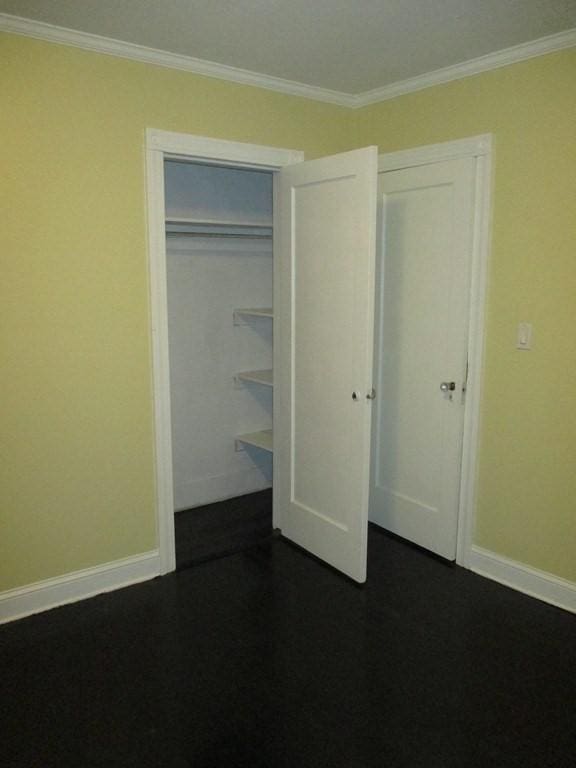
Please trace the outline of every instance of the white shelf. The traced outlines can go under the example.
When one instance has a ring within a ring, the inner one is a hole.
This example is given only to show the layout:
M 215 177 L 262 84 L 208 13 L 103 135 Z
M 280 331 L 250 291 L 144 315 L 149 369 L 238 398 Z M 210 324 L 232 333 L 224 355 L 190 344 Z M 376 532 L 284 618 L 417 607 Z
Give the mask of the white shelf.
M 243 315 L 258 317 L 273 317 L 273 308 L 241 308 L 235 310 L 235 313 L 239 315 Z
M 236 437 L 237 450 L 239 450 L 238 443 L 253 446 L 272 453 L 273 451 L 273 437 L 272 428 L 251 433 L 247 433 Z
M 263 385 L 273 387 L 273 369 L 268 369 L 266 370 L 256 370 L 237 373 L 235 378 L 240 381 L 244 381 Z
M 234 310 L 234 325 L 244 324 L 246 323 L 241 322 L 240 318 L 273 318 L 273 308 L 242 308 Z

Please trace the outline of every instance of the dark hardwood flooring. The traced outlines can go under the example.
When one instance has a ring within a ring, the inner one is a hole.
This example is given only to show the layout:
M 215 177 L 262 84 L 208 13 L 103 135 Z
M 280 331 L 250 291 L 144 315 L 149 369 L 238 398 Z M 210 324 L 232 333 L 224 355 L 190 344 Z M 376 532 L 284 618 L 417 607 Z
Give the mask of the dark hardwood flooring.
M 265 490 L 183 511 L 176 512 L 175 519 L 176 559 L 178 569 L 186 568 L 199 563 L 238 552 L 255 545 L 272 535 L 272 489 Z
M 452 568 L 372 529 L 369 544 L 369 582 L 360 588 L 277 537 L 243 553 L 209 562 L 148 582 L 0 627 L 0 759 L 6 768 L 96 767 L 229 768 L 246 765 L 252 768 L 555 768 L 573 766 L 576 759 L 576 617 L 457 568 Z

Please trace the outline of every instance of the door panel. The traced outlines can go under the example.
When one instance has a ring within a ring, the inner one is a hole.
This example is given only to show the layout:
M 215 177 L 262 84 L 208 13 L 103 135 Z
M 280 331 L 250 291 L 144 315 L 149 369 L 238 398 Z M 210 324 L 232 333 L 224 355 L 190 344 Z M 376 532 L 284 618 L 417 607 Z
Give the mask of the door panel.
M 467 352 L 469 277 L 473 217 L 474 159 L 462 159 L 380 174 L 378 192 L 379 209 L 378 320 L 376 346 L 378 402 L 374 411 L 370 519 L 395 533 L 452 560 L 456 554 L 457 528 Z M 441 382 L 454 382 L 454 390 L 440 391 Z
M 373 147 L 282 169 L 279 182 L 278 253 L 275 269 L 275 415 L 274 444 L 276 517 L 281 519 L 282 534 L 356 580 L 365 581 L 371 408 L 366 396 L 372 385 L 373 319 L 377 166 L 377 150 Z M 351 399 L 354 391 L 359 393 L 356 400 Z

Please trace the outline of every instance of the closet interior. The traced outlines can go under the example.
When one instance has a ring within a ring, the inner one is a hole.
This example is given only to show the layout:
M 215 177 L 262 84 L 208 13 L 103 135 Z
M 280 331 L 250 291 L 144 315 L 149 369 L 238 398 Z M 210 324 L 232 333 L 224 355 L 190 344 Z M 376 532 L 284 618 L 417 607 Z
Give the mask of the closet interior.
M 190 510 L 188 520 L 200 519 L 194 510 L 211 513 L 208 505 L 262 491 L 272 487 L 273 329 L 273 177 L 271 172 L 171 160 L 165 160 L 166 244 L 174 513 Z M 242 504 L 227 506 L 228 519 L 232 506 L 242 515 Z M 205 524 L 191 535 L 201 537 Z

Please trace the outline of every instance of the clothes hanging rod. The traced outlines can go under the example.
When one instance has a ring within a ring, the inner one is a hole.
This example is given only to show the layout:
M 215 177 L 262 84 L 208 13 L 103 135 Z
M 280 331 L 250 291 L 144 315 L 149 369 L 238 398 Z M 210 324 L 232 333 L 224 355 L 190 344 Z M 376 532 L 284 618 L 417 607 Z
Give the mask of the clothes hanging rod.
M 171 226 L 193 226 L 223 228 L 246 228 L 269 229 L 273 226 L 272 221 L 265 222 L 254 220 L 212 219 L 204 218 L 166 216 L 166 225 Z

